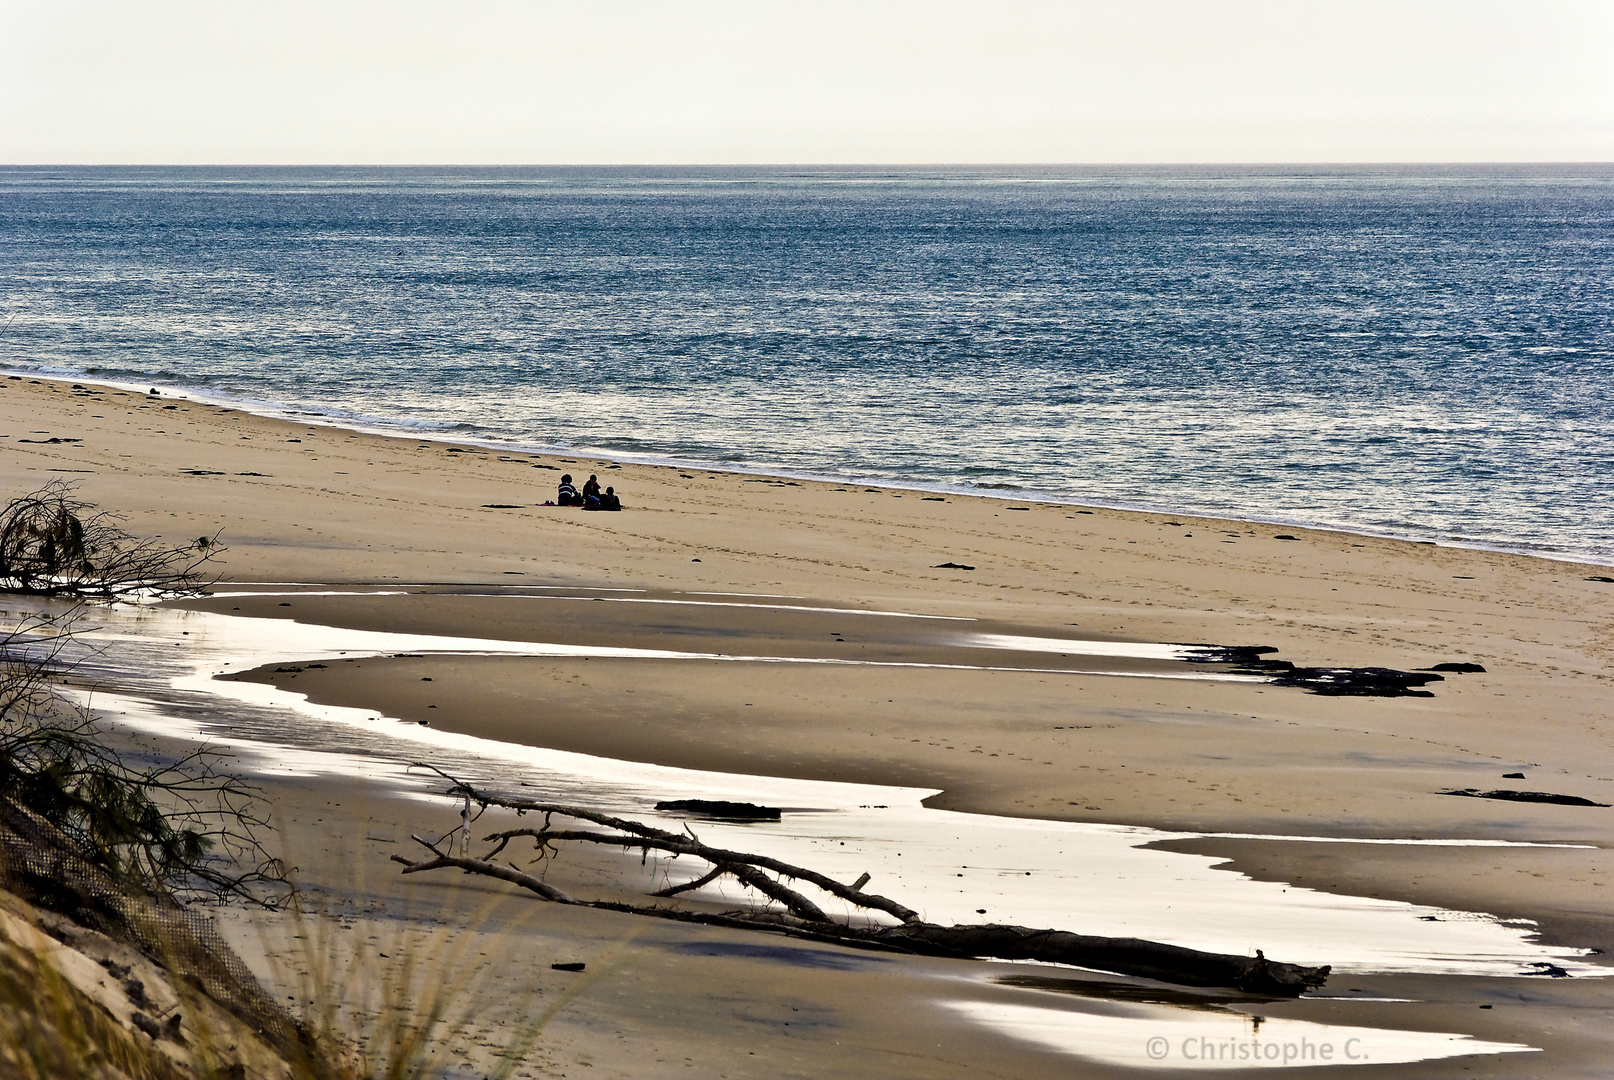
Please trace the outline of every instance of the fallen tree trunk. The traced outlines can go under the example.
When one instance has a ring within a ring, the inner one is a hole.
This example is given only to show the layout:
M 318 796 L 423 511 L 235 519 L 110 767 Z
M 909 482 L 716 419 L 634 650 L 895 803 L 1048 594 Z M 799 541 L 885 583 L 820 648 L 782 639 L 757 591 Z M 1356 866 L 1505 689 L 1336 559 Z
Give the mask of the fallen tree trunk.
M 1084 967 L 1186 985 L 1236 988 L 1250 994 L 1293 997 L 1324 984 L 1330 969 L 1269 961 L 1259 949 L 1254 957 L 1212 953 L 1134 938 L 1114 938 L 998 924 L 944 926 L 923 921 L 916 912 L 893 900 L 863 890 L 868 874 L 851 887 L 821 874 L 769 857 L 707 846 L 690 831 L 680 834 L 583 808 L 496 796 L 434 769 L 449 782 L 448 794 L 475 802 L 484 810 L 491 806 L 544 815 L 544 826 L 500 831 L 484 838 L 495 846 L 480 856 L 443 850 L 443 842 L 414 837 L 433 857 L 416 861 L 394 854 L 406 874 L 449 868 L 510 882 L 552 902 L 689 922 L 766 931 L 837 944 L 955 958 L 1030 960 Z M 711 869 L 689 882 L 665 888 L 651 895 L 667 900 L 728 876 L 784 907 L 784 912 L 764 908 L 718 912 L 575 898 L 510 863 L 495 861 L 517 837 L 532 839 L 537 861 L 554 856 L 560 843 L 586 843 L 698 858 L 711 864 Z M 804 881 L 857 907 L 897 919 L 897 925 L 854 925 L 832 919 L 815 903 L 785 881 Z M 554 828 L 555 816 L 587 822 L 605 829 Z
M 921 923 L 876 931 L 878 940 L 909 945 L 914 951 L 937 955 L 1008 960 L 1031 960 L 1090 968 L 1185 985 L 1236 988 L 1247 993 L 1278 996 L 1298 996 L 1325 983 L 1330 967 L 1314 968 L 1269 961 L 1259 949 L 1254 958 L 1206 952 L 1142 939 L 1095 936 L 1007 925 L 945 926 Z

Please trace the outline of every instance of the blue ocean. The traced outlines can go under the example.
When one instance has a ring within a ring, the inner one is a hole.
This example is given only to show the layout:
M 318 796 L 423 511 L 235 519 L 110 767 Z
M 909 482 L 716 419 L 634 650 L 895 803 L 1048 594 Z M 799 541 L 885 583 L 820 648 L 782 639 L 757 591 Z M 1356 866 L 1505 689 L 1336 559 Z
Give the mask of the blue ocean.
M 1328 526 L 1614 562 L 1614 165 L 1559 166 L 760 168 L 0 168 L 0 367 L 154 385 L 307 419 L 597 455 Z

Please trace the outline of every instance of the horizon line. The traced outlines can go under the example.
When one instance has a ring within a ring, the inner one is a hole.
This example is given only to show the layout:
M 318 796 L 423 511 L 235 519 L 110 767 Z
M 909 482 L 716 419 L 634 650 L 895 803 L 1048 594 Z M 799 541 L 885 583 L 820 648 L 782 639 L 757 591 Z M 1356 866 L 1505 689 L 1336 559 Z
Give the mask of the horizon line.
M 527 168 L 819 168 L 1133 168 L 1156 167 L 1440 167 L 1463 166 L 1614 166 L 1614 159 L 1520 159 L 1206 160 L 1060 161 L 823 161 L 664 162 L 648 161 L 542 162 L 432 161 L 300 161 L 296 162 L 244 161 L 183 162 L 163 161 L 78 161 L 0 162 L 0 168 Z

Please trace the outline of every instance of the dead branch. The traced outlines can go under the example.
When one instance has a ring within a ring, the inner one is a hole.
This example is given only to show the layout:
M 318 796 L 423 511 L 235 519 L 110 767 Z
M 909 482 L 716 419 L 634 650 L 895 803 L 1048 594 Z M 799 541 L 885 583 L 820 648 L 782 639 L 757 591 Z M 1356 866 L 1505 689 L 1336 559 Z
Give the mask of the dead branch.
M 851 887 L 816 872 L 769 857 L 708 846 L 691 832 L 679 834 L 583 808 L 505 797 L 486 792 L 428 765 L 450 784 L 447 794 L 489 806 L 544 814 L 543 827 L 499 831 L 483 838 L 496 846 L 482 858 L 456 857 L 415 836 L 435 857 L 419 861 L 392 855 L 408 874 L 450 867 L 511 882 L 549 901 L 660 918 L 782 933 L 824 942 L 936 956 L 1040 961 L 1086 967 L 1188 985 L 1232 987 L 1254 994 L 1296 996 L 1325 983 L 1329 970 L 1268 961 L 1260 950 L 1252 957 L 1210 953 L 1141 939 L 1104 937 L 997 924 L 944 926 L 923 921 L 916 912 L 888 898 L 862 891 L 870 876 L 866 873 Z M 515 866 L 492 861 L 515 838 L 532 838 L 539 860 L 552 856 L 560 843 L 585 843 L 699 858 L 712 867 L 694 880 L 650 894 L 666 900 L 728 876 L 783 906 L 787 910 L 747 909 L 718 913 L 661 906 L 575 899 Z M 784 881 L 805 881 L 860 908 L 899 919 L 898 925 L 859 925 L 833 920 L 812 901 Z M 555 828 L 551 822 L 558 817 L 588 822 L 607 830 Z
M 135 537 L 120 526 L 118 517 L 75 497 L 72 483 L 57 478 L 34 491 L 11 500 L 0 511 L 0 590 L 22 594 L 107 600 L 138 593 L 166 597 L 195 593 L 212 582 L 205 572 L 207 563 L 224 550 L 216 534 L 202 537 L 181 546 L 171 546 L 156 539 Z
M 650 895 L 658 897 L 670 897 L 701 888 L 729 872 L 728 867 L 720 864 L 704 875 L 694 880 L 660 890 Z
M 78 847 L 81 856 L 140 891 L 168 890 L 185 899 L 225 900 L 234 897 L 272 905 L 283 899 L 289 886 L 283 866 L 262 845 L 269 825 L 258 791 L 223 768 L 224 754 L 206 747 L 195 748 L 171 761 L 148 763 L 110 747 L 92 712 L 63 692 L 64 681 L 76 662 L 82 605 L 63 613 L 22 616 L 10 625 L 0 618 L 0 802 L 35 813 Z
M 439 854 L 436 858 L 422 862 L 414 863 L 401 855 L 393 854 L 392 861 L 402 863 L 405 867 L 403 873 L 408 874 L 449 867 L 458 868 L 466 872 L 500 879 L 527 889 L 552 902 L 575 905 L 579 902 L 544 882 L 511 866 L 502 865 L 485 860 L 451 856 Z
M 508 830 L 488 835 L 485 840 L 505 842 L 514 837 L 531 837 L 540 848 L 556 842 L 584 842 L 644 851 L 657 850 L 677 855 L 691 855 L 723 867 L 753 887 L 785 903 L 804 918 L 821 919 L 825 917 L 816 906 L 792 890 L 777 893 L 769 890 L 783 887 L 771 879 L 747 876 L 745 872 L 751 868 L 770 870 L 784 877 L 806 881 L 849 902 L 868 909 L 882 911 L 905 922 L 919 919 L 915 912 L 888 898 L 852 888 L 816 872 L 764 856 L 711 847 L 695 839 L 652 829 L 639 823 L 630 823 L 658 835 L 624 835 L 581 830 L 529 829 Z M 532 804 L 533 808 L 574 818 L 590 812 L 579 808 L 562 808 L 545 804 Z M 493 798 L 493 805 L 510 805 Z
M 481 807 L 498 806 L 515 810 L 519 815 L 531 812 L 546 814 L 546 826 L 540 830 L 509 830 L 489 835 L 488 840 L 505 840 L 519 836 L 531 836 L 539 847 L 553 840 L 573 840 L 648 850 L 654 848 L 676 855 L 689 854 L 715 864 L 737 864 L 769 870 L 784 877 L 805 881 L 850 903 L 884 913 L 906 923 L 920 919 L 915 911 L 890 899 L 849 886 L 814 871 L 771 858 L 707 846 L 691 833 L 677 834 L 628 819 L 617 818 L 584 808 L 498 796 L 482 791 L 429 765 L 416 765 L 437 773 L 450 783 L 449 794 L 469 798 Z M 628 836 L 577 833 L 548 829 L 547 820 L 556 814 L 615 829 Z

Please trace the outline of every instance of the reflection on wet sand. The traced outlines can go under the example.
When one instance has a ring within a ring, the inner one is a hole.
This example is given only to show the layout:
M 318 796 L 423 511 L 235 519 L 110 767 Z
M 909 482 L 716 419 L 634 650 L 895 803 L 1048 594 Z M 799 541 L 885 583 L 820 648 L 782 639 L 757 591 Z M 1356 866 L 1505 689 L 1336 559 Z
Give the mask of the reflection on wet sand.
M 1522 1044 L 1485 1041 L 1459 1033 L 1398 1030 L 1246 1015 L 1216 1008 L 1189 1008 L 1176 1004 L 1108 1004 L 1089 1011 L 1074 1007 L 950 1001 L 941 1004 L 972 1020 L 1020 1040 L 1104 1064 L 1138 1069 L 1225 1070 L 1395 1064 L 1485 1054 L 1535 1052 L 1537 1048 Z
M 1363 897 L 1337 896 L 1217 871 L 1209 857 L 1143 849 L 1149 843 L 1195 835 L 1132 827 L 955 813 L 922 806 L 933 790 L 742 775 L 623 761 L 471 736 L 383 717 L 374 710 L 317 705 L 281 687 L 214 677 L 228 671 L 292 661 L 475 650 L 528 655 L 533 643 L 376 632 L 204 612 L 121 608 L 98 633 L 106 649 L 94 660 L 108 681 L 147 705 L 126 711 L 130 723 L 159 724 L 236 748 L 263 769 L 329 771 L 361 769 L 397 780 L 399 763 L 422 759 L 494 787 L 538 789 L 546 799 L 653 817 L 655 802 L 672 798 L 717 798 L 787 807 L 780 822 L 702 825 L 708 841 L 776 856 L 851 881 L 866 872 L 932 922 L 990 921 L 1164 941 L 1213 952 L 1248 954 L 1257 946 L 1286 963 L 1333 964 L 1336 970 L 1514 975 L 1547 962 L 1585 975 L 1606 970 L 1580 961 L 1585 952 L 1535 944 L 1528 929 L 1480 915 Z

